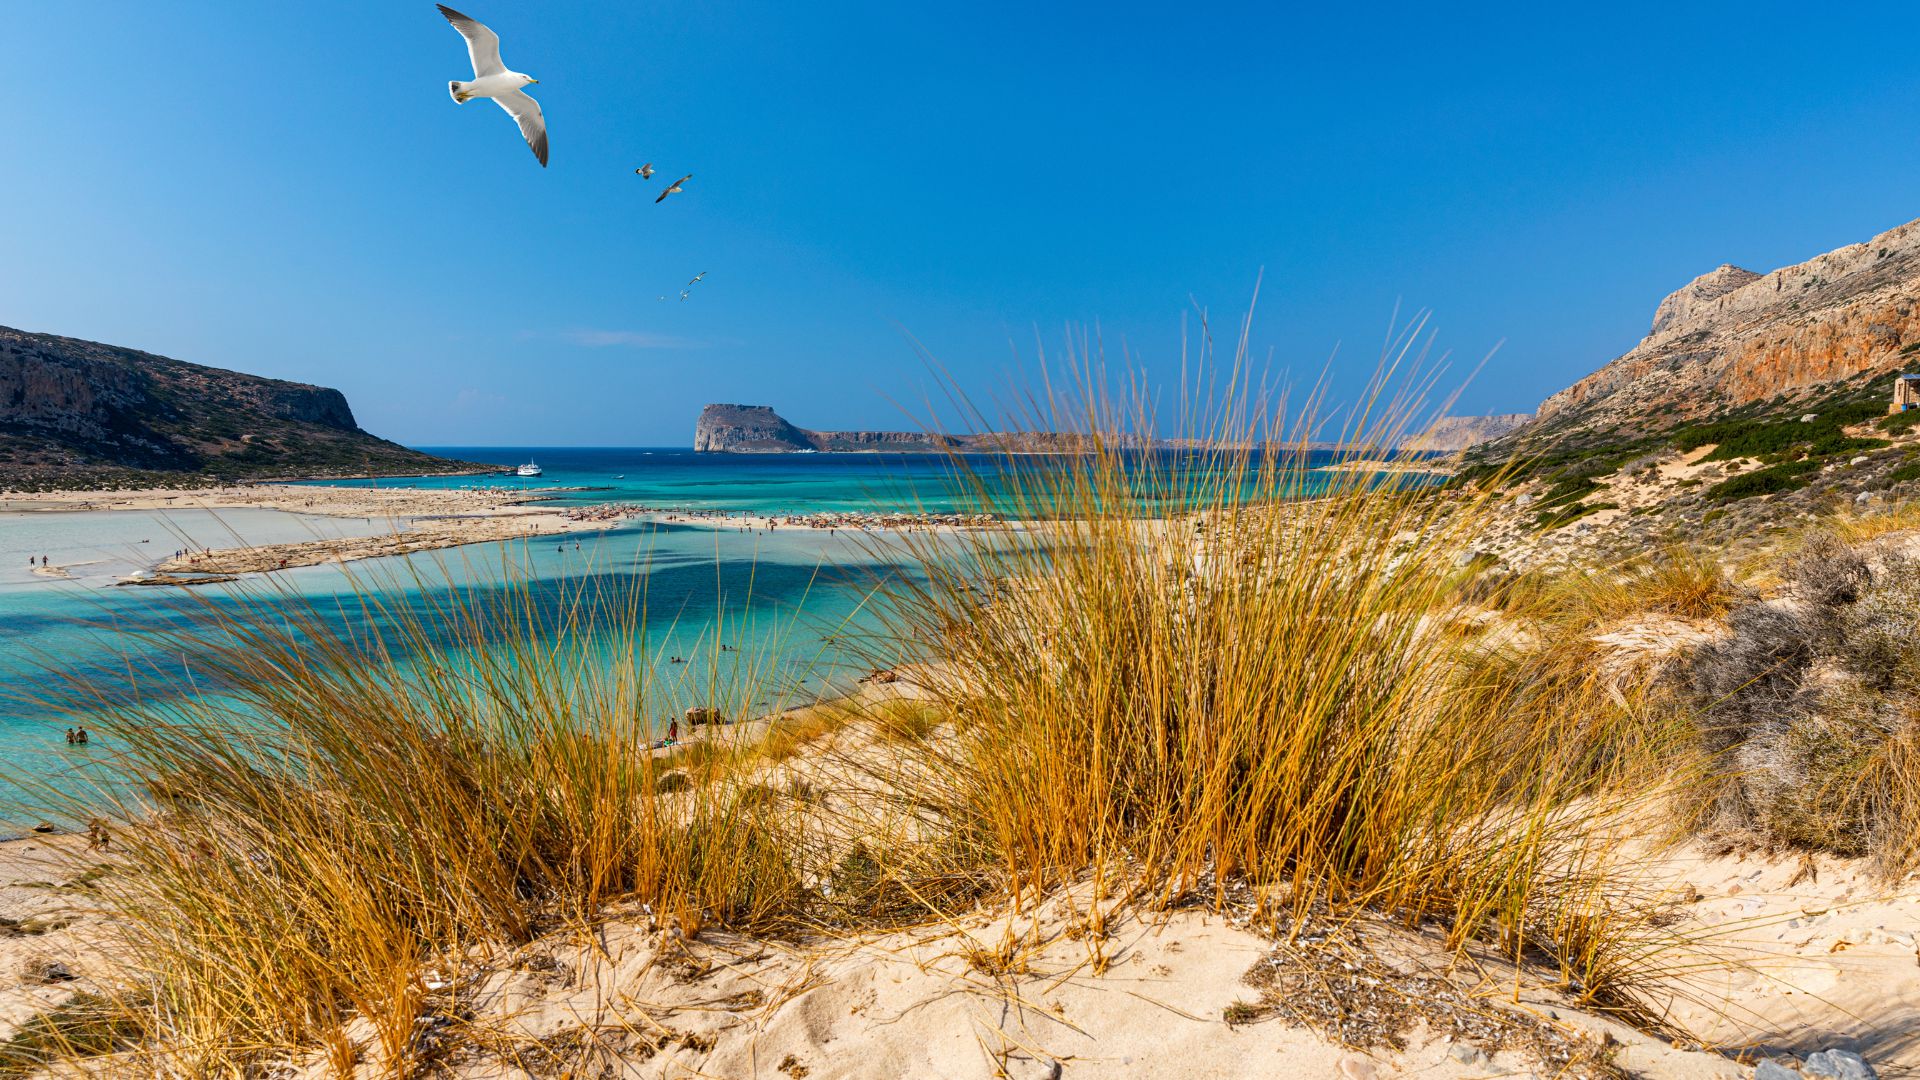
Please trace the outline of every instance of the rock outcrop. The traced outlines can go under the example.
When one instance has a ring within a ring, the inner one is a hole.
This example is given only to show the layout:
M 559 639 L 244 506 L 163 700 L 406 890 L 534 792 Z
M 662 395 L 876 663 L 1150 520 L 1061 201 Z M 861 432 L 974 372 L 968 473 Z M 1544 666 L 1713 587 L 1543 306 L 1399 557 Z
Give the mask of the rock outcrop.
M 770 406 L 727 404 L 710 404 L 705 406 L 696 424 L 693 449 L 698 452 L 790 452 L 817 449 L 810 432 L 797 428 L 778 415 Z
M 693 446 L 696 451 L 738 453 L 850 452 L 1084 453 L 1094 448 L 1089 437 L 1073 433 L 1044 432 L 988 433 L 954 435 L 907 431 L 853 430 L 808 430 L 791 424 L 767 405 L 711 404 L 705 406 L 696 424 Z M 1430 452 L 1454 452 L 1500 436 L 1531 421 L 1531 413 L 1441 418 L 1420 434 L 1403 438 L 1399 449 Z M 1151 446 L 1162 449 L 1200 449 L 1214 445 L 1206 440 L 1178 438 L 1152 440 Z M 1309 447 L 1320 450 L 1377 449 L 1336 443 L 1311 443 Z M 1129 443 L 1141 447 L 1149 445 L 1145 439 Z
M 1530 413 L 1450 416 L 1438 419 L 1423 432 L 1403 438 L 1398 446 L 1401 450 L 1419 452 L 1456 452 L 1505 435 L 1520 428 L 1535 417 Z
M 361 432 L 343 395 L 335 389 L 252 376 L 89 341 L 0 327 L 0 488 L 29 488 L 140 482 L 175 483 L 192 478 L 215 480 L 451 471 L 461 466 Z
M 1634 349 L 1542 403 L 1537 422 L 1520 433 L 1524 438 L 1643 434 L 1709 418 L 1732 408 L 1779 398 L 1782 409 L 1820 395 L 1836 383 L 1862 376 L 1891 373 L 1914 361 L 1920 349 L 1920 222 L 1911 222 L 1873 238 L 1761 276 L 1726 264 L 1669 295 L 1657 308 L 1649 334 Z
M 1072 453 L 1087 450 L 1090 445 L 1085 436 L 1068 433 L 1030 432 L 953 435 L 908 431 L 857 430 L 819 431 L 796 427 L 764 405 L 710 404 L 704 407 L 695 427 L 694 450 L 702 452 L 754 453 L 824 452 L 864 452 L 919 453 L 948 451 L 971 452 Z

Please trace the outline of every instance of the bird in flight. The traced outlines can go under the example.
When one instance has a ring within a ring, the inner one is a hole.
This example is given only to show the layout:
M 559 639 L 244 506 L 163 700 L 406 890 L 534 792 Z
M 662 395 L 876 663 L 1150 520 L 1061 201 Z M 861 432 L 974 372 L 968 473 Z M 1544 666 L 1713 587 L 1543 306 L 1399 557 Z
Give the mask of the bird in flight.
M 701 272 L 688 282 L 689 287 L 700 282 L 708 273 L 704 271 Z
M 684 182 L 691 179 L 692 174 L 687 174 L 667 187 L 656 199 L 656 204 L 660 203 L 669 195 L 681 192 Z
M 639 168 L 634 171 L 643 179 L 650 179 L 656 170 L 654 168 L 651 162 L 644 164 Z
M 680 294 L 680 300 L 685 301 L 690 298 L 690 290 L 682 290 Z
M 531 76 L 508 70 L 501 60 L 498 35 L 482 24 L 440 3 L 437 8 L 466 41 L 475 77 L 472 82 L 450 81 L 449 89 L 454 102 L 463 104 L 477 97 L 490 98 L 516 120 L 524 138 L 543 167 L 548 164 L 548 139 L 542 112 L 537 102 L 524 92 L 523 87 L 539 82 Z

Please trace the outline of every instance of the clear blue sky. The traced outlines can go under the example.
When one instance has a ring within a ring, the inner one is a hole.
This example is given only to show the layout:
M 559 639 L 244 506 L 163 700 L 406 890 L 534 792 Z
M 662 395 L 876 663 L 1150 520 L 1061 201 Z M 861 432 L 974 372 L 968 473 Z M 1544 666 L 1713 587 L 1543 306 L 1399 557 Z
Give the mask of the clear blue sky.
M 766 402 L 808 427 L 889 427 L 929 383 L 908 334 L 983 393 L 1071 325 L 1097 325 L 1164 383 L 1176 379 L 1179 327 L 1190 298 L 1232 317 L 1265 270 L 1254 345 L 1278 367 L 1313 376 L 1336 350 L 1336 388 L 1350 391 L 1370 371 L 1393 307 L 1426 308 L 1461 372 L 1506 341 L 1461 401 L 1463 412 L 1522 410 L 1636 342 L 1661 295 L 1725 260 L 1765 272 L 1920 216 L 1920 6 L 1901 4 L 1336 5 L 663 3 L 464 0 L 456 5 L 501 33 L 508 65 L 536 76 L 552 139 L 552 168 L 541 170 L 497 107 L 450 102 L 445 81 L 468 75 L 462 43 L 427 1 L 0 3 L 7 95 L 0 172 L 0 323 L 130 345 L 197 362 L 341 387 L 367 429 L 414 444 L 683 444 L 704 401 Z M 686 193 L 654 206 L 659 185 L 692 171 Z M 677 290 L 700 270 L 710 274 L 683 304 Z M 664 174 L 644 183 L 632 171 L 648 159 Z

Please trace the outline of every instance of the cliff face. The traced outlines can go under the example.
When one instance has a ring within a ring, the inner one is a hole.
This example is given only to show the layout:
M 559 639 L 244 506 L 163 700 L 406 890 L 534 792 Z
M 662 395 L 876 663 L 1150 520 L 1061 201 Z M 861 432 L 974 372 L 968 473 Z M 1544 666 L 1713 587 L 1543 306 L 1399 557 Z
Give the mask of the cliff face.
M 1403 438 L 1399 445 L 1399 449 L 1420 452 L 1456 452 L 1505 435 L 1533 420 L 1533 413 L 1477 415 L 1439 418 L 1423 432 Z
M 922 432 L 862 430 L 818 431 L 795 427 L 767 405 L 710 404 L 705 406 L 695 426 L 694 449 L 701 452 L 761 453 L 820 452 L 872 452 L 913 453 L 951 451 L 982 453 L 1087 453 L 1095 448 L 1088 436 L 1069 432 L 1032 432 L 935 435 Z M 1400 449 L 1420 451 L 1456 451 L 1508 433 L 1532 420 L 1531 413 L 1441 418 L 1421 434 L 1401 440 Z M 1199 449 L 1212 445 L 1206 440 L 1160 439 L 1151 444 L 1162 449 Z M 1318 449 L 1342 449 L 1342 444 L 1315 444 Z M 1148 445 L 1145 440 L 1122 440 L 1140 447 Z
M 1729 408 L 1782 397 L 1782 406 L 1817 395 L 1826 385 L 1864 374 L 1887 374 L 1913 363 L 1920 348 L 1920 222 L 1912 222 L 1857 244 L 1763 275 L 1725 265 L 1695 280 L 1660 302 L 1649 335 L 1632 350 L 1545 401 L 1527 437 L 1607 432 L 1646 433 L 1705 418 Z
M 246 375 L 99 343 L 0 327 L 0 487 L 68 486 L 76 483 L 169 482 L 169 473 L 225 479 L 302 475 L 447 471 L 453 464 L 361 432 L 343 395 L 338 390 Z
M 759 453 L 803 452 L 807 451 L 917 453 L 948 451 L 979 452 L 1054 453 L 1082 452 L 1090 447 L 1085 437 L 1073 434 L 1039 432 L 938 435 L 923 432 L 864 430 L 816 431 L 797 427 L 781 417 L 769 406 L 726 404 L 705 405 L 695 427 L 694 450 L 704 452 Z
M 771 407 L 731 404 L 710 404 L 705 406 L 696 424 L 694 446 L 696 452 L 787 452 L 817 449 L 809 433 L 794 426 L 779 416 Z

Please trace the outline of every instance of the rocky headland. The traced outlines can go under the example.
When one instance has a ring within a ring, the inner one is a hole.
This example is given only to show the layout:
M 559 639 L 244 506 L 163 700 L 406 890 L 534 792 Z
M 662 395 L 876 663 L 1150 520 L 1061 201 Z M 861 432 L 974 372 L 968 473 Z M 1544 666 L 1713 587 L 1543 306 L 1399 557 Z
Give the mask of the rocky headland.
M 1084 453 L 1095 449 L 1086 435 L 1068 432 L 992 432 L 959 435 L 920 431 L 847 430 L 811 430 L 795 426 L 766 405 L 710 404 L 704 407 L 695 427 L 694 448 L 696 452 L 757 453 L 857 452 Z M 1417 452 L 1458 451 L 1510 432 L 1532 419 L 1530 413 L 1488 416 L 1442 417 L 1420 433 L 1402 439 L 1397 449 Z M 1156 438 L 1149 442 L 1156 449 L 1247 449 L 1251 445 L 1243 442 L 1227 445 L 1194 438 Z M 1310 449 L 1336 451 L 1377 451 L 1382 448 L 1334 442 L 1312 442 Z
M 1920 222 L 1910 222 L 1858 243 L 1764 274 L 1724 264 L 1681 287 L 1658 304 L 1647 336 L 1631 350 L 1542 402 L 1537 421 L 1516 434 L 1515 445 L 1633 437 L 1712 419 L 1733 410 L 1789 412 L 1829 395 L 1837 384 L 1865 382 L 1901 371 L 1920 351 Z
M 853 430 L 813 430 L 798 427 L 782 417 L 768 405 L 707 404 L 695 425 L 694 448 L 696 452 L 756 453 L 861 452 L 922 453 L 948 452 L 1076 453 L 1093 448 L 1086 436 L 1073 433 L 1039 432 L 986 433 L 958 435 L 919 431 Z
M 247 375 L 96 342 L 0 327 L 0 487 L 21 490 L 114 486 L 193 485 L 266 478 L 445 473 L 478 468 L 415 451 L 360 430 L 345 397 L 336 389 Z

